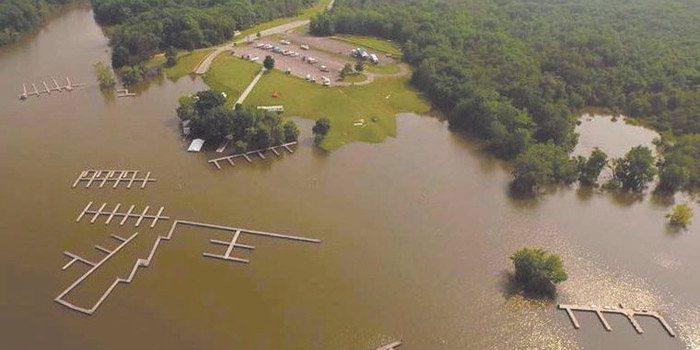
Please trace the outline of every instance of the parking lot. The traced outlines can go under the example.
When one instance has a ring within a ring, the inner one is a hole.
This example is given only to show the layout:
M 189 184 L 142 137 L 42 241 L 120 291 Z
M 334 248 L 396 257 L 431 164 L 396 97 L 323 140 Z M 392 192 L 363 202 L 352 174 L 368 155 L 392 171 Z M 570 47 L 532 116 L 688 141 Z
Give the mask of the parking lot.
M 285 33 L 280 39 L 270 37 L 257 40 L 249 44 L 244 44 L 234 48 L 234 55 L 261 63 L 268 54 L 275 59 L 275 68 L 282 71 L 289 71 L 294 75 L 305 79 L 309 77 L 318 83 L 322 83 L 322 77 L 328 77 L 331 86 L 340 84 L 340 71 L 347 62 L 353 65 L 358 61 L 350 56 L 350 52 L 353 48 L 351 45 L 327 38 L 319 37 L 312 37 L 302 33 Z M 382 55 L 380 59 L 380 64 L 389 64 L 397 62 Z M 301 45 L 308 45 L 308 49 L 302 49 Z M 314 63 L 309 63 L 309 58 L 313 58 Z M 371 73 L 364 72 L 369 76 Z

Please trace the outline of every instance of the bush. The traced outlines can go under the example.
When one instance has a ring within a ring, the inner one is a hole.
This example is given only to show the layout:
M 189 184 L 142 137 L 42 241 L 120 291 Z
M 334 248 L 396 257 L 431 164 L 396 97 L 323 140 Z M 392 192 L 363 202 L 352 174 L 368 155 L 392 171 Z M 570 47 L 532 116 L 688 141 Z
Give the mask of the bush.
M 545 250 L 538 248 L 524 248 L 515 252 L 510 258 L 513 262 L 515 269 L 515 281 L 522 287 L 525 292 L 538 296 L 554 296 L 556 289 L 555 285 L 568 279 L 568 276 L 565 271 L 560 257 L 553 254 L 548 254 Z
M 692 208 L 688 205 L 684 203 L 683 204 L 679 204 L 673 207 L 672 212 L 666 216 L 669 218 L 669 223 L 673 226 L 685 228 L 690 225 L 693 215 Z
M 115 84 L 115 78 L 111 69 L 102 62 L 97 62 L 94 66 L 100 88 L 104 89 L 113 87 Z
M 316 122 L 312 129 L 314 137 L 314 141 L 315 145 L 319 146 L 329 131 L 331 126 L 330 125 L 330 121 L 326 118 L 319 118 Z

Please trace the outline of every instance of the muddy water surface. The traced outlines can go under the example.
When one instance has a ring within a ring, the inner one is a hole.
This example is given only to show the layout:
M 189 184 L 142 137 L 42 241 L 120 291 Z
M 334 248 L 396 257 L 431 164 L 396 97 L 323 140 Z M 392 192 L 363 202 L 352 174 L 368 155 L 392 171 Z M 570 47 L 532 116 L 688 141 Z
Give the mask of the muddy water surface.
M 3 244 L 0 254 L 0 336 L 10 349 L 122 349 L 126 348 L 217 349 L 370 349 L 395 339 L 403 339 L 405 349 L 579 349 L 694 349 L 700 344 L 700 274 L 700 233 L 694 226 L 686 233 L 667 233 L 663 222 L 669 203 L 648 199 L 625 203 L 605 194 L 563 189 L 539 199 L 515 200 L 508 196 L 509 168 L 483 155 L 467 140 L 449 131 L 444 123 L 433 118 L 410 115 L 399 116 L 398 137 L 379 144 L 351 144 L 329 154 L 311 148 L 309 120 L 296 119 L 302 131 L 302 142 L 295 154 L 218 171 L 205 163 L 212 154 L 188 154 L 179 138 L 174 111 L 178 95 L 206 88 L 200 80 L 157 81 L 141 89 L 139 97 L 119 100 L 98 90 L 91 65 L 100 60 L 108 62 L 107 43 L 87 6 L 68 7 L 36 34 L 0 51 L 0 238 Z M 98 261 L 102 255 L 92 245 L 114 246 L 108 234 L 127 236 L 138 230 L 139 238 L 75 291 L 70 301 L 90 306 L 115 277 L 128 275 L 135 259 L 146 256 L 157 235 L 167 233 L 169 222 L 150 228 L 74 222 L 87 201 L 162 206 L 171 217 L 321 238 L 320 246 L 247 237 L 257 250 L 239 253 L 252 263 L 243 265 L 201 258 L 201 253 L 223 249 L 207 243 L 210 238 L 227 239 L 227 234 L 185 227 L 160 248 L 151 267 L 140 271 L 132 285 L 120 285 L 93 316 L 80 315 L 53 302 L 54 297 L 87 269 L 79 264 L 61 272 L 67 250 Z M 558 301 L 533 303 L 516 296 L 509 283 L 509 254 L 521 246 L 539 245 L 562 255 L 571 279 L 561 286 Z M 582 329 L 575 331 L 555 302 L 608 305 L 618 303 L 661 310 L 680 335 L 672 340 L 653 320 L 639 320 L 647 333 L 638 336 L 624 318 L 609 317 L 613 332 L 606 332 L 592 315 L 579 315 Z M 150 170 L 159 181 L 143 190 L 69 188 L 77 173 L 88 167 Z M 23 84 L 67 75 L 88 85 L 71 92 L 20 101 L 16 98 Z

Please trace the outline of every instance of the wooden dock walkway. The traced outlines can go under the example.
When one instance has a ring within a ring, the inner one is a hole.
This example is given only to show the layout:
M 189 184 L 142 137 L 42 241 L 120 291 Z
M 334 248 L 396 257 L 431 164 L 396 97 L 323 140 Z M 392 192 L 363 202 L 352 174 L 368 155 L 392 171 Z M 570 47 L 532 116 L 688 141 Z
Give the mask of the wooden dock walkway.
M 42 84 L 45 90 L 39 90 L 36 84 L 32 82 L 33 91 L 28 91 L 25 83 L 23 83 L 22 88 L 22 93 L 18 97 L 22 100 L 26 100 L 30 96 L 35 96 L 39 97 L 43 94 L 51 95 L 52 91 L 62 92 L 63 90 L 68 91 L 72 91 L 76 87 L 84 85 L 85 84 L 74 84 L 71 82 L 69 77 L 66 77 L 66 86 L 60 86 L 56 79 L 51 78 L 51 82 L 53 82 L 53 86 L 49 86 L 48 81 L 41 81 L 41 86 Z
M 112 210 L 103 211 L 107 204 L 108 203 L 104 203 L 96 210 L 90 210 L 94 202 L 90 201 L 76 219 L 76 222 L 80 222 L 86 215 L 93 215 L 89 222 L 93 225 L 100 216 L 107 216 L 105 223 L 106 225 L 110 224 L 113 218 L 118 217 L 122 217 L 122 220 L 119 222 L 119 226 L 123 226 L 126 221 L 130 218 L 135 218 L 136 220 L 134 227 L 138 227 L 144 219 L 151 220 L 150 228 L 154 228 L 159 220 L 167 220 L 171 219 L 167 216 L 162 215 L 165 207 L 161 207 L 155 215 L 149 214 L 148 213 L 150 206 L 146 206 L 141 213 L 132 213 L 136 205 L 131 205 L 127 212 L 118 212 L 121 207 L 121 203 L 117 203 Z
M 146 259 L 139 258 L 134 264 L 129 275 L 125 278 L 117 277 L 113 282 L 103 293 L 95 304 L 88 308 L 78 306 L 63 299 L 69 293 L 110 258 L 139 234 L 135 232 L 131 237 L 125 238 L 115 235 L 109 236 L 122 243 L 112 251 L 103 247 L 95 248 L 108 254 L 101 262 L 95 263 L 68 252 L 65 254 L 73 259 L 63 269 L 68 267 L 77 261 L 84 263 L 92 267 L 59 295 L 54 300 L 58 303 L 76 311 L 89 315 L 93 314 L 107 298 L 119 283 L 128 284 L 132 282 L 139 268 L 150 266 L 162 240 L 170 241 L 178 225 L 197 227 L 232 232 L 233 236 L 232 241 L 209 240 L 214 244 L 226 245 L 228 250 L 222 255 L 207 253 L 203 256 L 248 264 L 248 259 L 237 258 L 232 256 L 234 248 L 253 250 L 253 246 L 237 243 L 243 234 L 309 243 L 321 243 L 319 239 L 303 237 L 232 227 L 189 221 L 175 220 L 165 236 L 161 235 L 157 237 Z
M 234 158 L 244 158 L 247 162 L 252 163 L 252 158 L 251 160 L 250 155 L 256 155 L 262 159 L 266 159 L 264 153 L 270 151 L 276 156 L 280 158 L 281 154 L 278 150 L 280 148 L 284 148 L 290 153 L 294 153 L 294 150 L 290 147 L 297 145 L 298 142 L 294 142 L 286 143 L 281 145 L 269 147 L 264 149 L 255 150 L 247 152 L 224 157 L 217 158 L 209 160 L 207 162 L 214 164 L 217 169 L 221 169 L 220 162 L 227 161 L 231 166 L 235 166 Z
M 375 350 L 393 350 L 397 347 L 402 345 L 402 341 L 399 340 L 386 345 L 380 347 Z
M 112 188 L 115 189 L 122 183 L 126 184 L 126 188 L 130 189 L 134 183 L 141 183 L 140 189 L 144 189 L 148 183 L 157 181 L 157 179 L 151 177 L 151 171 L 147 172 L 145 177 L 138 177 L 139 171 L 137 170 L 121 170 L 89 169 L 81 172 L 72 185 L 72 188 L 76 188 L 80 182 L 87 182 L 85 186 L 87 189 L 94 183 L 99 183 L 99 188 L 103 188 L 103 186 L 109 182 L 113 182 Z
M 558 304 L 558 308 L 566 311 L 569 318 L 573 324 L 574 328 L 579 329 L 580 325 L 573 311 L 592 312 L 596 313 L 604 328 L 608 331 L 613 331 L 603 314 L 606 313 L 620 314 L 626 316 L 632 325 L 639 334 L 643 334 L 644 332 L 640 325 L 634 317 L 637 316 L 645 316 L 657 319 L 662 326 L 671 337 L 676 337 L 675 333 L 670 326 L 658 312 L 625 308 L 621 303 L 618 307 L 608 306 L 600 307 L 593 305 L 587 306 L 562 304 Z

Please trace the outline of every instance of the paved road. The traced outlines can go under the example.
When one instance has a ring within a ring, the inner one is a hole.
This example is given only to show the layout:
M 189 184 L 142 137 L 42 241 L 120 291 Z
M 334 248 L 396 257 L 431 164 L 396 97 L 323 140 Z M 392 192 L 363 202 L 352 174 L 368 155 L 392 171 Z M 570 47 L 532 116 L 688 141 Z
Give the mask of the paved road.
M 234 49 L 230 43 L 217 48 L 216 50 L 202 60 L 194 70 L 193 73 L 200 75 L 205 74 L 216 57 L 222 53 Z M 306 25 L 311 21 L 308 20 L 299 20 L 261 31 L 261 36 L 267 36 L 281 33 Z M 235 42 L 235 44 L 240 44 L 256 38 L 256 35 L 250 35 Z

